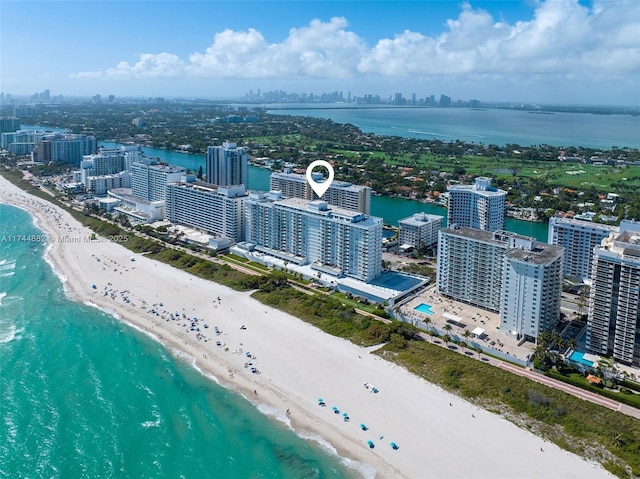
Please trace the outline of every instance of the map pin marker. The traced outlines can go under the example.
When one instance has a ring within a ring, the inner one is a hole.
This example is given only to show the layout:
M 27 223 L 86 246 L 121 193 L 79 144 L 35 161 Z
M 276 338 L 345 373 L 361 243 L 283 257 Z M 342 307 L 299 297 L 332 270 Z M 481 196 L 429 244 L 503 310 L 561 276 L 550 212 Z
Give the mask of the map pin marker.
M 334 178 L 334 170 L 332 166 L 329 162 L 322 160 L 316 160 L 309 165 L 306 171 L 306 177 L 307 181 L 313 190 L 318 196 L 318 197 L 322 197 L 331 185 Z M 313 169 L 317 166 L 321 166 L 327 169 L 328 173 L 328 179 L 323 182 L 319 183 L 314 180 L 312 175 Z

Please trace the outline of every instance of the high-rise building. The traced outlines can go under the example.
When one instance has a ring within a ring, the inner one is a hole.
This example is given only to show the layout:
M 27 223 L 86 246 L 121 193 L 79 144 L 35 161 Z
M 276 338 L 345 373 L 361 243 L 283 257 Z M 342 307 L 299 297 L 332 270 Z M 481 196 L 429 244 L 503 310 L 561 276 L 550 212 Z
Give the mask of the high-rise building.
M 280 191 L 285 198 L 299 198 L 311 201 L 321 199 L 330 205 L 349 210 L 370 214 L 371 192 L 371 187 L 355 185 L 348 182 L 334 180 L 321 198 L 315 193 L 307 181 L 305 175 L 301 174 L 292 173 L 289 168 L 285 168 L 284 172 L 274 172 L 270 177 L 270 190 L 275 191 Z M 314 181 L 321 182 L 324 180 L 322 173 L 312 173 Z
M 586 347 L 588 351 L 605 356 L 612 356 L 615 360 L 628 365 L 640 366 L 640 223 L 633 221 L 623 221 L 620 225 L 620 232 L 604 239 L 601 245 L 595 248 L 592 275 L 592 281 L 586 339 Z
M 117 173 L 105 175 L 87 177 L 84 182 L 86 191 L 90 191 L 97 196 L 106 196 L 109 190 L 123 188 L 131 188 L 131 173 L 128 171 L 122 171 Z
M 559 322 L 561 300 L 563 251 L 561 247 L 536 242 L 531 239 L 523 241 L 509 250 L 504 259 L 501 296 L 500 327 L 502 331 L 520 338 L 535 339 L 543 331 L 552 329 Z
M 412 247 L 416 249 L 420 249 L 436 245 L 438 241 L 438 231 L 442 228 L 443 216 L 433 215 L 425 213 L 418 213 L 406 218 L 399 220 L 399 235 L 398 244 L 405 248 Z
M 465 227 L 440 229 L 438 247 L 437 288 L 440 293 L 453 299 L 496 312 L 500 312 L 502 333 L 535 340 L 539 333 L 554 326 L 559 319 L 560 310 L 562 262 L 563 251 L 561 247 L 538 243 L 532 238 L 505 231 L 491 232 Z
M 91 191 L 97 194 L 106 194 L 105 184 L 117 184 L 116 188 L 127 187 L 131 187 L 131 176 L 129 172 L 125 175 L 119 175 L 117 180 L 99 181 L 98 178 L 106 176 L 111 176 L 126 171 L 123 150 L 119 149 L 115 149 L 101 150 L 99 154 L 84 155 L 80 167 L 80 181 L 84 184 L 86 191 Z
M 565 247 L 564 270 L 564 276 L 578 278 L 583 280 L 591 278 L 594 255 L 594 248 L 600 245 L 602 240 L 619 231 L 618 227 L 609 225 L 599 224 L 587 221 L 565 218 L 553 217 L 549 219 L 548 243 Z
M 8 133 L 15 132 L 20 130 L 20 119 L 15 117 L 0 117 L 0 134 L 4 133 Z
M 131 164 L 132 182 L 132 194 L 136 197 L 151 201 L 165 200 L 167 184 L 181 181 L 186 172 L 185 168 L 171 165 L 161 164 L 156 159 L 144 158 L 140 161 L 136 161 Z
M 7 132 L 0 134 L 0 146 L 5 149 L 9 149 L 10 153 L 16 153 L 15 149 L 19 147 L 21 151 L 28 150 L 25 154 L 30 153 L 36 145 L 43 137 L 47 135 L 44 131 L 28 130 L 19 130 L 14 132 Z M 21 145 L 18 147 L 14 146 L 12 150 L 12 145 Z
M 206 182 L 219 186 L 248 185 L 248 156 L 245 150 L 237 147 L 236 143 L 228 142 L 224 142 L 222 146 L 209 146 L 207 150 L 206 159 Z
M 451 226 L 469 227 L 489 231 L 504 230 L 506 191 L 491 187 L 491 178 L 477 177 L 474 185 L 455 185 L 448 187 L 449 197 L 447 223 Z
M 243 241 L 245 236 L 245 206 L 246 194 L 244 185 L 239 185 L 228 187 L 219 187 L 199 181 L 186 183 L 171 183 L 167 186 L 166 209 L 166 219 L 174 223 L 180 224 L 199 229 L 211 234 L 237 242 Z
M 55 162 L 73 165 L 79 167 L 82 160 L 83 156 L 97 152 L 97 142 L 95 137 L 82 134 L 61 134 L 57 133 L 43 137 L 36 146 L 33 153 L 33 160 L 46 163 L 51 162 Z
M 266 194 L 251 194 L 246 203 L 247 227 L 246 241 L 254 244 L 256 250 L 287 261 L 303 265 L 310 264 L 314 270 L 340 277 L 347 276 L 369 282 L 378 277 L 382 271 L 382 219 L 343 209 L 329 207 L 326 201 L 318 200 L 312 201 L 296 198 L 283 199 L 279 191 Z

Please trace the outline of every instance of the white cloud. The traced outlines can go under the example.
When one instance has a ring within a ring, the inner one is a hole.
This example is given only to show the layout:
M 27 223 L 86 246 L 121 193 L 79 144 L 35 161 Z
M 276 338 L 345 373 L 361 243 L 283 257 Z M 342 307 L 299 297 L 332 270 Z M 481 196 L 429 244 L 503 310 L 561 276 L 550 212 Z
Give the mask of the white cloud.
M 640 73 L 640 2 L 633 0 L 596 0 L 592 9 L 579 4 L 577 0 L 546 0 L 537 4 L 533 18 L 510 25 L 495 19 L 487 12 L 465 3 L 457 18 L 448 20 L 442 33 L 432 36 L 410 31 L 399 33 L 393 38 L 383 38 L 371 47 L 355 33 L 348 30 L 347 20 L 339 16 L 327 22 L 315 19 L 306 26 L 291 29 L 286 39 L 279 43 L 268 43 L 260 32 L 252 28 L 245 31 L 225 30 L 215 34 L 212 45 L 203 52 L 192 53 L 185 62 L 172 53 L 144 54 L 132 65 L 124 61 L 113 68 L 98 72 L 80 72 L 71 76 L 82 79 L 196 78 L 288 78 L 295 77 L 318 78 L 419 78 L 453 75 L 482 75 L 507 76 L 515 74 L 581 75 L 625 76 Z

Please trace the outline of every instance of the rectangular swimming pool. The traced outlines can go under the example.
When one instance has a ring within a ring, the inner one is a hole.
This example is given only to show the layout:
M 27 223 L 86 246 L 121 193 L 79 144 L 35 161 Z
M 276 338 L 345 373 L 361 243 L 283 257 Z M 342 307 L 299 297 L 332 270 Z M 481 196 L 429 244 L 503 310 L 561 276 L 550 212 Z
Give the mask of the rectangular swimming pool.
M 576 351 L 572 351 L 574 352 L 570 355 L 569 359 L 575 362 L 591 367 L 593 366 L 593 362 L 584 359 L 584 352 Z
M 415 307 L 414 306 L 414 310 L 416 310 L 424 314 L 428 315 L 432 315 L 435 313 L 434 312 L 431 305 L 424 303 L 422 303 Z

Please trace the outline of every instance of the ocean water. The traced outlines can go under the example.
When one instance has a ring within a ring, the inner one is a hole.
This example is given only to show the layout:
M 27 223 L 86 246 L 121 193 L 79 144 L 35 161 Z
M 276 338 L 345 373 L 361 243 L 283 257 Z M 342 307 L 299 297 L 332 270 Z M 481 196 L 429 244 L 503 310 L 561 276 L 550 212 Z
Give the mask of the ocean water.
M 191 366 L 189 358 L 179 359 L 149 337 L 92 307 L 72 302 L 65 297 L 62 283 L 43 258 L 46 244 L 16 240 L 15 235 L 40 234 L 27 213 L 19 209 L 0 204 L 0 413 L 0 478 L 103 478 L 107 477 L 202 478 L 343 478 L 359 476 L 336 456 L 313 441 L 303 440 L 285 425 L 286 417 L 277 418 L 262 413 L 244 398 L 221 387 Z
M 559 147 L 580 146 L 599 148 L 623 147 L 640 148 L 640 117 L 628 115 L 604 115 L 584 113 L 560 113 L 540 114 L 520 110 L 498 109 L 438 108 L 401 108 L 395 107 L 376 108 L 338 107 L 334 104 L 319 108 L 314 108 L 307 105 L 291 109 L 284 107 L 271 109 L 268 113 L 323 118 L 344 124 L 351 123 L 367 133 L 422 139 L 439 140 L 446 142 L 458 140 L 472 143 L 503 146 L 507 144 L 526 146 L 546 144 Z

